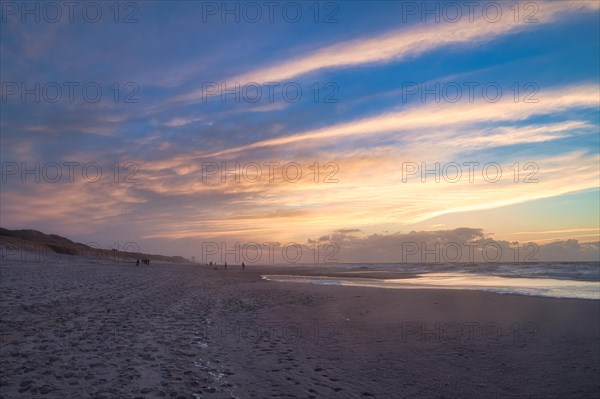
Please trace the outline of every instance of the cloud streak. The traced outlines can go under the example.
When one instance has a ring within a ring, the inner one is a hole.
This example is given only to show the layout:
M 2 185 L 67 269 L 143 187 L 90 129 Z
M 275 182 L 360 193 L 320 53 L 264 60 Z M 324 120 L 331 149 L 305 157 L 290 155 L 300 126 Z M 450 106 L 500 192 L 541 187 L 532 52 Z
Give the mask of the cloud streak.
M 589 108 L 598 107 L 600 103 L 598 95 L 600 89 L 598 85 L 589 84 L 542 91 L 538 94 L 541 99 L 538 103 L 515 102 L 510 98 L 505 97 L 496 103 L 485 102 L 471 103 L 467 101 L 451 104 L 441 104 L 435 103 L 419 106 L 403 111 L 385 113 L 377 116 L 338 124 L 318 129 L 295 133 L 228 149 L 205 155 L 210 156 L 221 156 L 256 148 L 286 145 L 306 141 L 322 142 L 323 140 L 334 139 L 338 140 L 350 136 L 369 136 L 389 132 L 400 132 L 429 130 L 433 128 L 446 128 L 450 126 L 464 126 L 486 122 L 521 121 L 533 116 L 553 113 L 575 108 Z M 483 138 L 489 146 L 493 141 L 507 143 L 506 135 Z M 543 135 L 538 134 L 538 140 L 557 136 L 548 135 L 551 131 Z
M 242 85 L 252 82 L 262 84 L 269 82 L 281 82 L 323 69 L 350 67 L 379 63 L 396 62 L 428 52 L 458 45 L 475 45 L 485 43 L 505 35 L 519 32 L 526 29 L 533 29 L 539 25 L 552 23 L 564 17 L 567 13 L 577 11 L 597 11 L 600 7 L 599 3 L 594 1 L 547 1 L 538 3 L 539 11 L 536 15 L 539 23 L 529 24 L 514 21 L 509 3 L 503 4 L 504 17 L 495 22 L 491 22 L 480 15 L 472 21 L 464 17 L 457 23 L 446 23 L 428 24 L 390 32 L 374 37 L 357 39 L 328 46 L 293 59 L 280 62 L 272 66 L 262 68 L 228 78 L 226 82 L 236 82 Z M 173 101 L 196 101 L 209 95 L 202 89 L 175 97 Z

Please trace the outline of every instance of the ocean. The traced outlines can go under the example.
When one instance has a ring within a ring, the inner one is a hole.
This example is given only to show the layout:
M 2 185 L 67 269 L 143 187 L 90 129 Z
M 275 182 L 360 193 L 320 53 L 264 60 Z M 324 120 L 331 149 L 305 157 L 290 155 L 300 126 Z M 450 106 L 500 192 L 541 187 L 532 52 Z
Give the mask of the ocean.
M 365 264 L 307 264 L 288 266 L 293 270 L 298 268 L 319 270 L 319 275 L 279 274 L 263 274 L 263 279 L 282 282 L 305 283 L 323 285 L 358 286 L 394 289 L 413 289 L 420 288 L 481 290 L 498 293 L 559 298 L 570 298 L 600 300 L 600 262 L 541 262 L 537 263 L 464 263 L 441 264 L 433 263 Z M 377 278 L 377 273 L 385 274 L 386 278 Z

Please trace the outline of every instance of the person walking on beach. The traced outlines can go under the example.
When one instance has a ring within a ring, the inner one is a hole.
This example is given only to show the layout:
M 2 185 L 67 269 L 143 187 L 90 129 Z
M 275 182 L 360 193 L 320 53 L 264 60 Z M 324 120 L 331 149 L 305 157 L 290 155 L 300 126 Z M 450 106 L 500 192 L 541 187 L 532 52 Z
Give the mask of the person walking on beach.
M 246 263 L 242 262 L 242 267 L 243 271 L 245 268 L 245 264 Z
M 224 265 L 224 269 L 227 270 L 227 262 L 225 262 Z
M 140 262 L 139 260 L 140 259 L 136 260 L 136 266 L 139 266 Z

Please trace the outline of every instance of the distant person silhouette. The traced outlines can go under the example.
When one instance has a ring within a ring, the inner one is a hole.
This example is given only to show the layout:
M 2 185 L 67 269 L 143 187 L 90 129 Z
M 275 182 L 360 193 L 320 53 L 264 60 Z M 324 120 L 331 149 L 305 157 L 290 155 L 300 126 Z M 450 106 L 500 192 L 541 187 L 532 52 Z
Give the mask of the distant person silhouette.
M 140 259 L 136 260 L 136 266 L 139 266 L 140 262 L 139 260 Z
M 245 264 L 246 263 L 242 262 L 242 267 L 243 271 L 245 268 Z
M 224 265 L 224 269 L 227 270 L 227 262 L 225 262 Z

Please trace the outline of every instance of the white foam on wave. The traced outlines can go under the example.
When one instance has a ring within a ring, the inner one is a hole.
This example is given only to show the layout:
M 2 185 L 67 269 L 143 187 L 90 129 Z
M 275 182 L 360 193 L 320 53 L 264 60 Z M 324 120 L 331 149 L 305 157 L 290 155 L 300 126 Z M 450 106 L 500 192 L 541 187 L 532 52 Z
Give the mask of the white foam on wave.
M 333 278 L 325 276 L 266 275 L 261 278 L 272 281 L 306 283 L 321 285 L 359 286 L 366 287 L 400 289 L 453 289 L 476 290 L 506 294 L 511 294 L 560 298 L 570 298 L 600 300 L 600 281 L 584 281 L 560 279 L 542 278 L 507 277 L 488 275 L 480 275 L 461 273 L 427 273 L 400 279 L 343 278 Z

